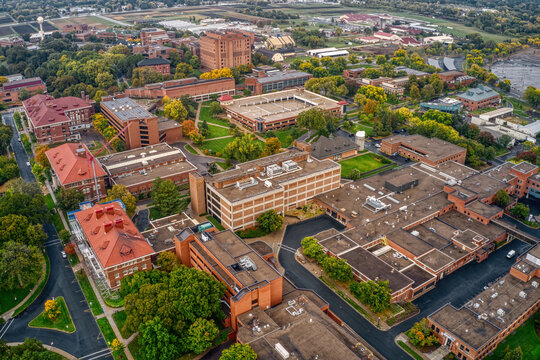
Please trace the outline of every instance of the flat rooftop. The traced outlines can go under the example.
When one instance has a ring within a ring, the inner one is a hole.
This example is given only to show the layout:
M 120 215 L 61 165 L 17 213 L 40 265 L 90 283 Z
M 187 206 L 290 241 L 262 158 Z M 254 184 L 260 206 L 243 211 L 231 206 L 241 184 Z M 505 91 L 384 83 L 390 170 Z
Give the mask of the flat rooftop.
M 483 199 L 488 197 L 500 190 L 507 188 L 508 186 L 507 184 L 492 177 L 488 176 L 484 174 L 477 174 L 462 180 L 462 186 L 466 188 L 473 189 L 478 193 L 479 199 Z
M 390 143 L 390 144 L 401 143 L 401 146 L 407 148 L 407 150 L 414 150 L 430 160 L 435 162 L 453 155 L 466 151 L 466 149 L 446 141 L 436 138 L 428 138 L 418 134 L 412 135 L 399 135 L 383 139 L 382 141 Z
M 131 120 L 139 119 L 152 118 L 157 117 L 138 104 L 130 98 L 125 97 L 123 98 L 115 99 L 101 102 L 99 106 L 106 108 L 107 110 L 121 121 L 124 122 Z
M 162 178 L 166 178 L 173 175 L 180 174 L 196 170 L 196 168 L 190 163 L 186 161 L 178 162 L 166 165 L 159 166 L 143 172 L 135 172 L 131 174 L 126 176 L 121 176 L 113 177 L 113 181 L 117 184 L 128 186 L 133 186 L 139 184 L 146 183 L 153 180 L 158 177 Z
M 400 272 L 414 281 L 413 286 L 413 290 L 421 286 L 427 282 L 432 281 L 435 277 L 435 276 L 424 270 L 415 264 L 405 269 Z
M 104 156 L 98 158 L 99 163 L 113 176 L 119 173 L 145 168 L 150 164 L 184 160 L 185 156 L 181 150 L 164 143 L 152 145 L 146 147 L 129 150 Z
M 253 96 L 234 100 L 231 104 L 224 106 L 227 110 L 238 114 L 255 122 L 269 122 L 284 119 L 294 118 L 300 113 L 309 109 L 316 107 L 326 110 L 334 109 L 339 107 L 338 102 L 334 100 L 303 89 L 292 89 L 282 91 Z
M 255 77 L 259 83 L 263 84 L 275 82 L 279 81 L 283 81 L 310 76 L 308 73 L 296 70 L 287 70 L 283 71 L 276 70 L 272 71 L 265 72 L 267 76 L 263 77 Z
M 418 262 L 419 261 L 430 269 L 434 272 L 436 272 L 440 270 L 454 261 L 454 259 L 437 249 L 433 249 L 433 250 L 429 252 L 418 258 Z
M 186 213 L 181 213 L 156 220 L 150 222 L 151 229 L 141 233 L 150 243 L 155 252 L 158 253 L 167 250 L 173 250 L 175 247 L 174 240 L 174 236 L 187 227 L 191 227 L 197 225 L 197 221 L 191 218 Z

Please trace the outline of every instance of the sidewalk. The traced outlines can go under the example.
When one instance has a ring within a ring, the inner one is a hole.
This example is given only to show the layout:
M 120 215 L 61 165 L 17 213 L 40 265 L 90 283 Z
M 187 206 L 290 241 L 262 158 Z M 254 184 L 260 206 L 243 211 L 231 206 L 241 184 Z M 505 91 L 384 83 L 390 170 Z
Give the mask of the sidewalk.
M 67 221 L 64 216 L 63 211 L 59 211 L 57 208 L 56 210 L 58 213 L 65 228 L 65 230 L 66 228 L 69 232 L 71 229 Z M 51 194 L 52 199 L 55 205 L 57 204 L 57 201 L 55 197 L 54 192 L 48 180 L 45 180 L 45 184 L 49 192 L 49 194 Z

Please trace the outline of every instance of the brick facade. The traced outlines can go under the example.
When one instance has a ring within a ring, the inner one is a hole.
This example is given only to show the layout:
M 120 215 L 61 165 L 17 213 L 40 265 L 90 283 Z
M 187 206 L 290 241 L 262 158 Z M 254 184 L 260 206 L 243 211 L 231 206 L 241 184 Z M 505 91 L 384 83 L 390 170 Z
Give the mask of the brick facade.
M 225 67 L 230 68 L 236 67 L 240 65 L 247 65 L 251 64 L 251 48 L 254 42 L 254 34 L 240 31 L 208 31 L 205 35 L 200 37 L 200 58 L 202 67 L 209 70 L 220 69 Z

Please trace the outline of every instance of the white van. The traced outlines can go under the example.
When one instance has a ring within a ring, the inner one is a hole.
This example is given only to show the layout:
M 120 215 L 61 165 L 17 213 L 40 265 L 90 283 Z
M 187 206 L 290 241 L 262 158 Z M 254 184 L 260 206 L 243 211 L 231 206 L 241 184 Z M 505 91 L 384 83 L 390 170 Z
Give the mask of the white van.
M 509 260 L 510 259 L 515 255 L 516 251 L 514 250 L 510 250 L 506 256 Z

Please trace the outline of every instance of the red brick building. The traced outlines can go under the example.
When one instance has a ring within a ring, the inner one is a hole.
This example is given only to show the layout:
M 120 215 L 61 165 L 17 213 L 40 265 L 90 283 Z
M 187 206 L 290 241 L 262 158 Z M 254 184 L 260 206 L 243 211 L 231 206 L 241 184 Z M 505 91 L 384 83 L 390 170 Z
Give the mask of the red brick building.
M 456 98 L 463 103 L 463 106 L 469 110 L 472 111 L 480 109 L 487 107 L 495 107 L 500 105 L 501 101 L 501 97 L 499 93 L 488 87 L 479 84 L 476 88 L 472 88 L 463 93 L 457 95 Z
M 45 153 L 51 165 L 53 184 L 54 188 L 62 187 L 66 189 L 75 189 L 83 193 L 85 201 L 94 201 L 101 200 L 106 197 L 105 181 L 106 173 L 95 159 L 93 166 L 89 159 L 90 153 L 86 146 L 81 143 L 67 143 L 49 150 Z
M 233 78 L 224 78 L 212 80 L 201 80 L 193 77 L 191 78 L 172 80 L 159 83 L 148 84 L 142 87 L 126 89 L 126 95 L 135 98 L 141 98 L 160 99 L 166 96 L 170 98 L 179 98 L 185 95 L 189 95 L 194 100 L 199 102 L 211 99 L 212 95 L 235 95 L 235 82 Z
M 312 76 L 311 74 L 295 70 L 288 70 L 282 71 L 270 66 L 259 66 L 261 67 L 254 68 L 251 76 L 246 76 L 245 83 L 247 89 L 251 91 L 253 95 L 257 95 L 274 91 L 279 91 L 289 89 L 296 87 L 302 87 Z
M 251 56 L 252 46 L 254 42 L 254 34 L 250 32 L 246 32 L 234 30 L 228 30 L 226 31 L 207 31 L 204 35 L 200 37 L 200 58 L 202 67 L 209 70 L 220 69 L 225 67 L 230 68 L 236 67 L 240 65 L 246 65 L 251 64 Z
M 94 112 L 94 101 L 89 99 L 83 92 L 81 98 L 73 97 L 64 97 L 56 99 L 48 95 L 38 94 L 22 102 L 24 110 L 29 120 L 30 131 L 34 133 L 38 142 L 43 143 L 61 142 L 71 140 L 76 140 L 80 139 L 80 131 L 84 131 L 91 127 L 91 117 Z
M 148 45 L 139 45 L 132 48 L 132 52 L 134 55 L 141 54 L 146 57 L 150 59 L 157 58 L 169 59 L 171 52 L 177 52 L 181 55 L 183 52 L 182 50 L 178 50 L 173 48 L 161 45 L 154 45 L 150 44 Z
M 431 166 L 434 166 L 449 161 L 455 161 L 464 165 L 467 150 L 461 147 L 437 138 L 429 138 L 416 134 L 415 135 L 407 136 L 400 135 L 386 138 L 382 140 L 380 151 L 390 155 L 397 154 L 411 159 L 415 161 L 419 161 Z
M 171 74 L 170 69 L 170 61 L 164 58 L 158 57 L 154 57 L 156 58 L 152 58 L 144 59 L 142 60 L 137 63 L 137 67 L 142 68 L 149 68 L 164 75 L 169 75 Z
M 468 86 L 476 81 L 476 77 L 469 76 L 464 73 L 460 71 L 454 70 L 446 71 L 437 74 L 441 79 L 449 88 L 453 89 L 457 88 L 461 86 Z
M 80 227 L 80 231 L 84 237 L 84 250 L 79 247 L 92 271 L 104 277 L 108 286 L 113 289 L 118 289 L 123 278 L 139 270 L 147 270 L 152 268 L 151 257 L 155 252 L 133 223 L 118 201 L 114 201 L 106 204 L 97 204 L 90 208 L 74 213 Z
M 365 71 L 365 68 L 356 68 L 352 69 L 345 69 L 343 72 L 343 77 L 346 79 L 352 79 L 361 78 L 361 74 Z
M 30 95 L 34 95 L 39 92 L 44 93 L 47 91 L 46 84 L 38 77 L 31 78 L 25 79 L 4 83 L 0 88 L 0 102 L 10 105 L 13 104 L 13 105 L 20 104 L 19 98 L 21 90 L 25 89 Z
M 165 30 L 156 28 L 145 28 L 140 31 L 140 35 L 139 35 L 142 45 L 153 44 L 157 44 L 162 45 L 170 40 L 169 36 Z

